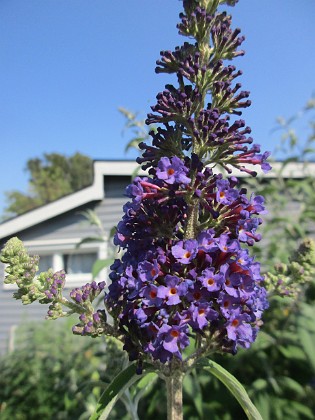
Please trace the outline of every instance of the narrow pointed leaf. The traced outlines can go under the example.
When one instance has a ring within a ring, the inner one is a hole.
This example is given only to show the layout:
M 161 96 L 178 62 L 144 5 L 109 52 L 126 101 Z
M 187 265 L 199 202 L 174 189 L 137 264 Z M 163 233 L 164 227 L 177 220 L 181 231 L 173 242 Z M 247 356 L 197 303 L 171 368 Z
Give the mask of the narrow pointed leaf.
M 208 371 L 221 381 L 229 390 L 239 403 L 241 405 L 249 420 L 263 420 L 259 412 L 250 399 L 245 389 L 237 379 L 220 365 L 213 361 L 204 359 L 200 364 L 206 371 Z
M 108 417 L 113 407 L 119 398 L 121 397 L 125 390 L 129 388 L 130 386 L 143 377 L 144 376 L 139 376 L 136 372 L 136 363 L 133 363 L 117 375 L 101 396 L 95 411 L 90 418 L 90 420 L 106 420 Z M 144 375 L 150 371 L 148 368 L 143 374 Z
M 143 391 L 144 390 L 149 387 L 152 383 L 156 381 L 158 377 L 156 373 L 152 372 L 141 376 L 138 383 L 137 384 L 134 388 L 132 392 L 133 399 L 134 398 L 136 398 L 139 392 Z
M 104 238 L 100 236 L 94 236 L 92 237 L 86 237 L 81 240 L 81 241 L 76 244 L 76 248 L 78 248 L 82 245 L 87 243 L 100 242 L 104 242 Z
M 94 262 L 92 269 L 92 277 L 95 278 L 101 271 L 103 269 L 109 266 L 114 262 L 113 258 L 109 258 L 105 259 L 100 259 Z

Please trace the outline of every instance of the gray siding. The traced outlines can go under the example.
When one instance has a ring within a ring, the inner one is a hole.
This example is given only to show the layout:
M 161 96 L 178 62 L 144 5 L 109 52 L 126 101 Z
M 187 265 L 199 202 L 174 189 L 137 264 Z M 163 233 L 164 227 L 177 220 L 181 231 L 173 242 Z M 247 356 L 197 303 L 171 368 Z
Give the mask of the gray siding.
M 18 237 L 24 241 L 38 240 L 43 239 L 48 240 L 82 238 L 99 234 L 97 228 L 88 224 L 81 212 L 89 209 L 93 209 L 99 217 L 103 224 L 105 231 L 108 232 L 118 223 L 122 215 L 122 207 L 127 200 L 124 195 L 125 187 L 130 181 L 130 177 L 121 177 L 118 176 L 105 178 L 105 196 L 104 200 L 90 203 L 81 207 L 39 224 L 18 233 Z M 41 305 L 36 302 L 29 305 L 22 305 L 21 301 L 16 301 L 12 296 L 13 290 L 5 290 L 0 283 L 0 355 L 6 352 L 8 348 L 9 340 L 10 335 L 16 326 L 25 321 L 40 321 L 44 319 L 49 305 Z M 3 270 L 3 264 L 0 264 L 0 270 Z M 3 278 L 3 273 L 0 272 L 0 278 Z
M 100 202 L 94 202 L 76 209 L 76 210 L 61 215 L 49 220 L 49 222 L 42 223 L 20 232 L 17 236 L 23 241 L 27 241 L 43 239 L 48 240 L 78 238 L 82 238 L 99 234 L 97 227 L 90 225 L 86 219 L 81 213 L 89 209 L 94 210 L 101 220 L 106 231 L 108 231 L 117 224 L 122 215 L 122 207 L 126 200 L 125 198 L 107 198 Z
M 6 352 L 9 348 L 10 335 L 14 333 L 14 327 L 22 323 L 30 321 L 38 321 L 44 319 L 48 308 L 46 305 L 40 305 L 36 302 L 30 305 L 22 305 L 21 301 L 13 300 L 12 294 L 12 290 L 2 290 L 0 294 L 0 320 L 1 318 L 0 327 L 0 355 Z

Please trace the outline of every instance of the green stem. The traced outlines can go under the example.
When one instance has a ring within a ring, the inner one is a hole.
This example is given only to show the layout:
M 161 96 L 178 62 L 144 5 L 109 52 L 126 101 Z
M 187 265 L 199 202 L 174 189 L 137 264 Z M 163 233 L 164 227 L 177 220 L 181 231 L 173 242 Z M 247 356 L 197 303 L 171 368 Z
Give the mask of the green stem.
M 172 371 L 170 376 L 165 377 L 167 393 L 167 420 L 183 420 L 183 396 L 182 398 L 183 380 L 184 374 L 179 370 Z

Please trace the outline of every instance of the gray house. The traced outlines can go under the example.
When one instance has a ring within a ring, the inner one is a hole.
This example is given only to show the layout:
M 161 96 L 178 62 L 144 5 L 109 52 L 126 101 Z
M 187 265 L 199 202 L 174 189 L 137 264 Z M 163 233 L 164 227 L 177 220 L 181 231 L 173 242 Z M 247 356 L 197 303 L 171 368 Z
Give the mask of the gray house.
M 18 236 L 24 243 L 29 252 L 40 256 L 40 270 L 42 271 L 52 267 L 54 271 L 65 269 L 67 273 L 67 281 L 66 288 L 71 289 L 91 281 L 91 268 L 95 259 L 107 257 L 109 244 L 108 240 L 109 232 L 118 222 L 122 214 L 122 207 L 126 200 L 124 193 L 125 187 L 130 183 L 132 175 L 137 167 L 136 162 L 122 161 L 94 161 L 94 179 L 92 185 L 34 210 L 0 224 L 0 240 L 1 246 L 11 237 Z M 44 319 L 47 309 L 47 305 L 41 305 L 36 302 L 26 306 L 12 298 L 12 293 L 15 286 L 3 284 L 4 266 L 0 263 L 1 282 L 0 287 L 0 354 L 5 352 L 10 345 L 10 338 L 16 326 L 23 320 L 35 320 Z M 94 210 L 102 222 L 105 232 L 103 241 L 82 244 L 78 249 L 78 244 L 83 238 L 100 235 L 96 227 L 89 224 L 82 213 L 89 209 Z
M 65 269 L 67 273 L 66 287 L 70 289 L 82 285 L 91 280 L 91 268 L 94 261 L 98 258 L 107 258 L 111 244 L 108 239 L 110 230 L 118 223 L 122 215 L 122 206 L 127 201 L 124 195 L 125 187 L 129 184 L 137 166 L 136 162 L 126 161 L 94 161 L 94 180 L 92 185 L 41 207 L 4 222 L 0 226 L 0 243 L 1 247 L 10 237 L 17 236 L 23 241 L 29 252 L 40 256 L 40 270 L 42 271 L 52 267 L 54 271 Z M 1 280 L 0 285 L 0 354 L 5 352 L 9 348 L 14 329 L 23 320 L 37 320 L 44 319 L 48 306 L 35 303 L 25 306 L 12 298 L 13 285 L 4 285 L 3 281 L 4 271 L 4 266 L 0 263 Z M 84 238 L 99 235 L 97 229 L 89 224 L 82 213 L 89 209 L 94 210 L 102 222 L 105 231 L 104 240 L 97 242 L 84 243 L 78 249 L 77 244 Z M 286 166 L 283 176 L 301 178 L 305 176 L 302 164 L 293 163 Z M 280 164 L 276 163 L 273 170 L 264 177 L 274 177 Z M 315 176 L 315 167 L 313 163 L 309 169 Z M 236 176 L 246 176 L 246 174 L 237 172 Z M 104 279 L 104 271 L 99 277 Z

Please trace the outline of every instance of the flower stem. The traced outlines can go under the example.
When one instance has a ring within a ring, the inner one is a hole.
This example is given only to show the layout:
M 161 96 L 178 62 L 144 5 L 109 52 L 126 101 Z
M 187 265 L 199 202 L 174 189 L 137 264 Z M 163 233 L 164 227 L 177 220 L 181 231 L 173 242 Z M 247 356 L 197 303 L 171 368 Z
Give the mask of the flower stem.
M 167 420 L 183 420 L 183 398 L 182 394 L 183 384 L 183 380 L 184 374 L 179 370 L 173 370 L 170 376 L 165 377 L 167 392 Z
M 197 230 L 199 213 L 199 201 L 198 199 L 194 199 L 188 210 L 188 213 L 187 218 L 188 218 L 184 236 L 184 239 L 189 239 L 196 238 L 197 234 Z

